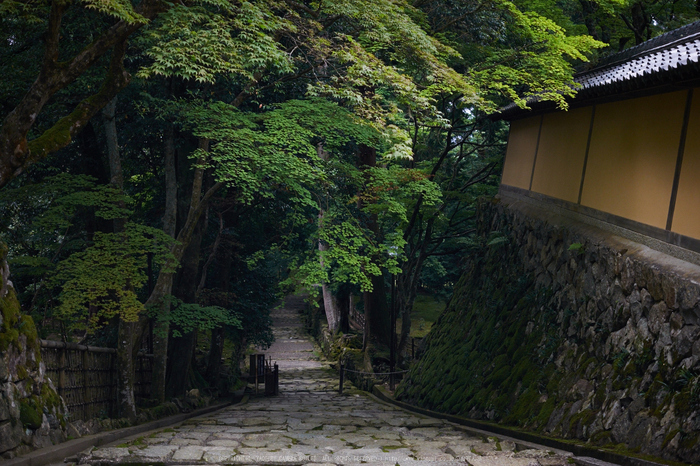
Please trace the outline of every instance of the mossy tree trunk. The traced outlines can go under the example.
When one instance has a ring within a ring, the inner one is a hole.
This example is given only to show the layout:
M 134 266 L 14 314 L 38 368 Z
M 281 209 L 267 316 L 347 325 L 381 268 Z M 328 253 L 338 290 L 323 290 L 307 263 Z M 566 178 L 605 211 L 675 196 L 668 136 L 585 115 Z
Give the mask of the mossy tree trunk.
M 67 145 L 112 98 L 129 83 L 130 75 L 123 67 L 123 60 L 127 38 L 144 24 L 140 23 L 129 24 L 125 21 L 119 21 L 98 35 L 94 41 L 75 56 L 66 60 L 59 56 L 62 19 L 71 2 L 53 1 L 49 10 L 47 29 L 44 35 L 44 54 L 37 78 L 19 103 L 5 118 L 0 127 L 0 188 L 33 164 Z M 111 62 L 101 87 L 96 93 L 78 103 L 70 114 L 62 118 L 36 138 L 30 141 L 28 136 L 38 116 L 51 97 L 74 82 L 104 56 L 111 52 Z M 147 1 L 142 4 L 141 13 L 149 19 L 156 15 L 161 2 Z

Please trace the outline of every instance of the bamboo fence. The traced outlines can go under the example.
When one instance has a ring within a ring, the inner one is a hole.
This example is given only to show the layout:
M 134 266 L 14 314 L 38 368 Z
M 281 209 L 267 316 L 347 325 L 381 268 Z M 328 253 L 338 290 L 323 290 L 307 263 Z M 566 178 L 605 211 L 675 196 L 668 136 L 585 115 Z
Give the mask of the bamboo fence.
M 117 409 L 117 376 L 116 349 L 95 347 L 57 341 L 41 340 L 41 352 L 47 375 L 51 379 L 65 403 L 71 420 L 84 420 L 99 418 L 115 417 Z M 136 398 L 149 398 L 150 389 L 153 360 L 151 354 L 139 354 L 136 363 L 136 373 L 135 394 Z

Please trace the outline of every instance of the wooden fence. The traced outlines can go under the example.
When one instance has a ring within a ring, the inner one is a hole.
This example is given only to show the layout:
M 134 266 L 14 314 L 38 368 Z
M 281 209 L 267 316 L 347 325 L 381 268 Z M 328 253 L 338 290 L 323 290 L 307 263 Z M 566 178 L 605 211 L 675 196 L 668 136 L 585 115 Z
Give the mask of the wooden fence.
M 116 349 L 95 347 L 55 341 L 41 340 L 41 352 L 47 375 L 51 379 L 67 406 L 71 420 L 86 420 L 94 418 L 115 417 L 117 409 L 117 376 Z M 144 354 L 138 356 L 136 363 L 136 373 L 135 396 L 139 398 L 148 398 L 150 394 L 150 386 L 153 362 L 152 355 Z
M 354 306 L 351 306 L 349 314 L 350 323 L 351 327 L 353 327 L 359 330 L 364 329 L 365 323 L 365 318 L 364 314 L 357 311 Z

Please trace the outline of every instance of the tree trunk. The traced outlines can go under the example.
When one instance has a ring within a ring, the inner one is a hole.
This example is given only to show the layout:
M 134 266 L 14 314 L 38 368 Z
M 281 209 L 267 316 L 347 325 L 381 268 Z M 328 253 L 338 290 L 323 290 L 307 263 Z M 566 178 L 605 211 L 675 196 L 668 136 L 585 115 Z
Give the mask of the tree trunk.
M 332 334 L 336 333 L 339 327 L 340 319 L 340 314 L 337 301 L 333 295 L 327 283 L 322 283 L 322 293 L 324 308 L 329 330 Z M 320 159 L 327 163 L 330 154 L 323 149 L 323 144 L 319 143 L 317 147 L 317 152 Z M 322 241 L 319 241 L 318 247 L 320 254 L 320 264 L 322 269 L 324 266 L 323 253 L 329 249 L 329 246 Z M 321 204 L 319 209 L 318 220 L 319 229 L 323 227 L 323 219 L 325 214 L 325 210 Z
M 123 173 L 118 141 L 118 136 L 115 117 L 116 113 L 117 96 L 115 97 L 103 108 L 102 115 L 106 139 L 110 174 L 110 184 L 120 192 L 123 192 Z M 127 218 L 118 218 L 113 220 L 114 233 L 119 233 L 123 231 Z M 123 200 L 119 203 L 121 208 L 126 208 L 125 202 Z
M 365 312 L 366 327 L 369 327 L 366 340 L 371 340 L 383 345 L 389 345 L 391 336 L 391 318 L 388 304 L 386 298 L 386 286 L 383 276 L 373 276 L 372 281 L 373 291 L 363 293 Z
M 165 129 L 164 136 L 164 163 L 165 185 L 165 208 L 163 218 L 163 231 L 170 236 L 174 238 L 176 233 L 177 204 L 177 178 L 175 150 L 175 131 L 173 123 L 168 123 Z
M 136 419 L 136 409 L 134 392 L 135 384 L 135 360 L 138 347 L 134 348 L 135 340 L 135 334 L 138 330 L 138 322 L 126 322 L 120 319 L 118 326 L 118 349 L 117 353 L 118 381 L 119 392 L 118 397 L 118 416 L 128 418 L 132 420 Z M 123 174 L 118 143 L 118 136 L 115 119 L 117 99 L 115 96 L 104 108 L 102 112 L 103 123 L 105 132 L 110 173 L 110 184 L 119 191 L 123 192 Z M 123 231 L 126 223 L 126 218 L 118 218 L 113 221 L 114 232 L 119 233 Z M 122 201 L 119 207 L 126 207 Z
M 126 322 L 120 319 L 118 331 L 117 363 L 118 373 L 117 381 L 118 387 L 118 417 L 128 418 L 132 421 L 136 419 L 135 387 L 135 363 L 138 346 L 140 339 L 141 327 L 140 322 Z
M 218 376 L 220 372 L 221 359 L 223 355 L 225 336 L 226 332 L 223 326 L 212 331 L 205 379 L 213 386 L 217 386 Z M 228 292 L 230 288 L 232 258 L 231 247 L 226 247 L 219 249 L 224 222 L 223 215 L 219 214 L 220 224 L 219 234 L 212 254 L 216 253 L 220 262 L 219 271 L 219 288 L 224 292 Z M 232 361 L 232 369 L 238 376 L 238 360 L 234 358 Z M 207 264 L 211 261 L 207 260 Z
M 170 345 L 169 350 L 166 391 L 165 392 L 168 399 L 174 397 L 181 397 L 185 395 L 192 371 L 192 363 L 196 342 L 196 332 L 190 332 L 179 337 L 171 336 L 169 340 Z
M 433 228 L 436 216 L 432 216 L 427 222 L 425 231 L 417 251 L 414 250 L 411 258 L 406 262 L 401 275 L 398 281 L 399 286 L 397 296 L 398 306 L 398 310 L 402 318 L 402 324 L 397 353 L 400 357 L 406 347 L 410 335 L 411 319 L 410 314 L 416 297 L 419 280 L 424 262 L 428 255 L 427 251 L 432 242 Z
M 350 328 L 349 321 L 349 317 L 352 295 L 347 291 L 340 291 L 337 297 L 339 313 L 339 330 L 344 333 L 349 332 Z
M 207 362 L 207 369 L 205 378 L 212 386 L 216 386 L 221 364 L 221 359 L 223 355 L 224 337 L 224 327 L 219 327 L 211 331 L 210 350 Z
M 371 279 L 373 288 L 371 292 L 364 292 L 363 295 L 365 314 L 365 327 L 364 344 L 365 350 L 371 339 L 381 344 L 388 345 L 390 340 L 391 325 L 389 311 L 386 299 L 386 288 L 383 276 L 372 276 Z M 364 145 L 360 145 L 359 157 L 359 164 L 361 168 L 376 167 L 376 149 Z M 377 215 L 372 213 L 368 218 L 367 226 L 374 236 L 377 242 L 380 237 Z
M 171 253 L 174 257 L 174 263 L 168 264 L 162 268 L 151 293 L 145 304 L 146 308 L 158 306 L 162 309 L 164 298 L 171 293 L 176 265 L 181 259 L 185 250 L 191 239 L 195 227 L 209 200 L 225 184 L 218 182 L 207 190 L 205 194 L 201 196 L 201 182 L 203 175 L 201 168 L 196 168 L 190 207 L 185 223 L 178 234 L 175 242 L 171 248 Z M 143 331 L 147 328 L 149 320 L 143 313 L 134 329 L 119 340 L 120 345 L 124 345 L 124 354 L 132 354 L 132 358 L 135 358 Z M 133 400 L 133 386 L 119 385 L 120 392 L 130 393 Z M 165 381 L 163 373 L 161 379 L 163 394 Z M 161 364 L 167 361 L 167 354 L 161 358 Z M 133 381 L 133 360 L 130 364 Z M 154 366 L 158 365 L 159 361 L 154 361 Z
M 204 289 L 206 285 L 209 267 L 214 261 L 219 251 L 224 231 L 224 221 L 222 212 L 217 212 L 219 220 L 219 229 L 211 251 L 204 265 L 203 265 L 199 283 L 195 292 L 194 302 L 198 302 L 198 299 L 201 293 Z
M 587 0 L 579 0 L 582 10 L 583 19 L 589 35 L 595 39 L 600 41 L 600 39 L 596 25 L 595 13 L 599 5 L 595 1 Z
M 196 332 L 191 332 L 180 337 L 172 337 L 170 343 L 168 363 L 166 394 L 170 398 L 184 395 L 192 365 L 192 357 L 196 340 Z M 186 303 L 195 303 L 197 277 L 199 273 L 199 262 L 203 232 L 202 221 L 200 221 L 184 254 L 181 263 L 181 267 L 177 276 L 173 294 L 179 299 Z
M 334 334 L 338 331 L 340 322 L 340 312 L 336 298 L 332 293 L 328 284 L 324 283 L 322 285 L 322 294 L 324 306 L 324 309 L 328 325 L 329 331 Z M 328 245 L 320 241 L 318 247 L 321 253 L 328 250 Z M 323 209 L 319 214 L 319 223 L 321 223 L 323 213 Z M 321 256 L 321 267 L 323 267 L 323 259 Z
M 157 319 L 154 325 L 153 341 L 154 353 L 154 365 L 152 374 L 151 397 L 159 403 L 165 402 L 166 390 L 168 344 L 170 328 L 169 323 L 170 303 L 162 300 L 157 304 L 160 308 L 160 319 Z M 167 123 L 164 138 L 165 185 L 166 199 L 163 220 L 163 231 L 174 238 L 176 233 L 177 191 L 177 184 L 175 162 L 174 135 L 174 127 L 172 123 Z M 164 283 L 161 290 L 163 294 L 161 298 L 171 294 L 172 288 L 172 274 L 168 274 L 168 283 Z

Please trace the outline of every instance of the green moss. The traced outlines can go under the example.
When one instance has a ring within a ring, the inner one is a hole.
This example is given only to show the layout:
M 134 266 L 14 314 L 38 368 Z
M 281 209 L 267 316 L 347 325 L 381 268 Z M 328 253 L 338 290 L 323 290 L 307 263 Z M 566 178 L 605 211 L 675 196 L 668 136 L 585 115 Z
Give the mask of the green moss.
M 564 375 L 560 372 L 555 372 L 549 379 L 548 384 L 547 382 L 546 389 L 547 393 L 552 394 L 557 394 L 561 380 Z
M 493 385 L 497 387 L 503 383 L 509 376 L 511 372 L 511 367 L 507 365 L 502 367 L 495 372 L 493 374 L 488 381 L 490 381 Z
M 667 446 L 680 431 L 680 429 L 673 429 L 668 432 L 668 433 L 664 438 L 663 444 L 662 445 L 662 449 L 665 449 Z
M 595 408 L 600 409 L 603 405 L 607 397 L 606 383 L 604 381 L 599 383 L 596 389 L 594 396 L 593 403 Z
M 78 106 L 70 115 L 61 119 L 39 137 L 32 140 L 28 145 L 30 153 L 36 158 L 41 159 L 51 152 L 68 145 L 71 141 L 70 128 L 81 114 L 81 106 Z
M 681 415 L 689 412 L 691 405 L 691 395 L 689 390 L 684 389 L 673 398 L 674 402 L 674 413 L 677 415 Z
M 391 452 L 391 451 L 403 448 L 405 448 L 405 446 L 401 445 L 397 446 L 385 446 L 381 447 L 382 451 L 386 453 Z
M 41 390 L 40 396 L 42 401 L 43 406 L 45 406 L 49 409 L 54 408 L 60 408 L 62 405 L 61 400 L 59 396 L 56 391 L 50 388 L 49 384 L 43 384 Z
M 31 316 L 27 315 L 22 315 L 19 317 L 18 328 L 19 334 L 26 336 L 26 341 L 27 347 L 35 352 L 35 354 L 40 356 L 40 341 L 38 333 L 35 325 Z
M 590 442 L 595 445 L 601 446 L 605 445 L 610 444 L 612 437 L 611 431 L 605 430 L 597 432 L 590 437 Z
M 591 409 L 586 409 L 578 413 L 577 413 L 570 418 L 569 425 L 569 429 L 575 429 L 578 424 L 585 426 L 591 424 L 594 420 L 596 416 L 597 412 Z
M 622 372 L 622 376 L 629 377 L 633 376 L 637 374 L 637 367 L 634 361 L 635 360 L 630 360 L 625 366 Z
M 20 306 L 13 290 L 10 289 L 5 297 L 0 300 L 0 311 L 3 317 L 3 322 L 0 328 L 0 351 L 7 351 L 11 344 L 19 349 L 19 331 L 15 328 L 19 320 L 21 313 Z
M 587 371 L 589 367 L 590 366 L 597 363 L 598 359 L 594 357 L 590 357 L 584 361 L 580 366 L 579 373 L 583 376 L 585 376 Z
M 20 401 L 20 421 L 24 427 L 34 430 L 40 428 L 43 420 L 43 416 L 41 408 L 35 397 L 28 399 L 24 399 Z
M 541 406 L 536 418 L 536 425 L 541 428 L 545 427 L 549 420 L 555 408 L 556 404 L 556 400 L 554 396 L 550 396 Z
M 500 354 L 494 358 L 493 363 L 494 367 L 494 371 L 498 370 L 504 366 L 508 364 L 509 359 L 507 354 Z
M 521 395 L 513 406 L 511 412 L 508 417 L 505 418 L 504 421 L 515 425 L 526 425 L 531 423 L 539 409 L 539 405 L 537 401 L 540 396 L 538 392 L 534 389 L 528 389 Z
M 20 380 L 26 380 L 29 374 L 27 368 L 24 366 L 21 366 L 17 367 L 17 378 Z

